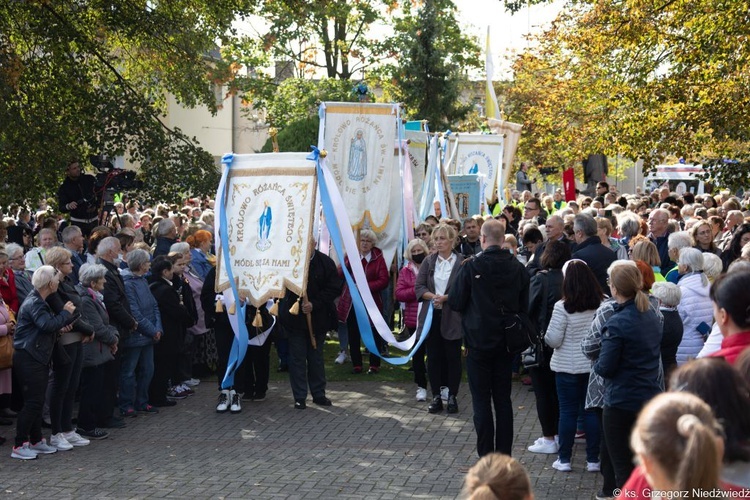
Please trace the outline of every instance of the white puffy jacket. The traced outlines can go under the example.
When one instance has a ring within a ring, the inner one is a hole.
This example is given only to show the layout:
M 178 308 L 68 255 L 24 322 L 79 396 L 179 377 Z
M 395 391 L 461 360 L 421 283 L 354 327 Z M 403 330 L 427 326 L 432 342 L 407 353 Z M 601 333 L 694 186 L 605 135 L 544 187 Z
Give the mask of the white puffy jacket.
M 591 362 L 583 353 L 581 349 L 581 342 L 590 329 L 596 313 L 595 309 L 583 312 L 569 313 L 565 310 L 562 299 L 555 303 L 548 327 L 544 339 L 547 344 L 555 350 L 550 361 L 551 371 L 572 374 L 589 374 L 591 367 Z
M 713 306 L 709 296 L 710 285 L 704 285 L 702 280 L 704 276 L 702 273 L 693 273 L 683 276 L 678 283 L 682 293 L 682 297 L 678 307 L 678 311 L 683 322 L 683 337 L 678 349 L 676 358 L 679 366 L 696 357 L 704 345 L 704 336 L 696 329 L 704 321 L 710 328 L 713 323 Z

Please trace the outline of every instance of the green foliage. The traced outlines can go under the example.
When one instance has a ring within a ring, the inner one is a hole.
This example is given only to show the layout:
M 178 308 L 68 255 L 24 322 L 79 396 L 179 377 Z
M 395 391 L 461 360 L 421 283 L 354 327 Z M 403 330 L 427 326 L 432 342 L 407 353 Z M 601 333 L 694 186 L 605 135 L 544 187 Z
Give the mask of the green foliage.
M 631 159 L 643 158 L 646 171 L 670 156 L 684 157 L 688 161 L 713 164 L 724 157 L 740 161 L 713 168 L 710 175 L 728 188 L 746 184 L 747 174 L 744 166 L 750 158 L 750 92 L 750 54 L 743 45 L 750 32 L 746 6 L 739 2 L 715 2 L 711 0 L 680 2 L 645 0 L 631 2 L 586 0 L 570 3 L 549 30 L 538 38 L 538 43 L 515 60 L 515 82 L 508 95 L 519 114 L 511 119 L 523 119 L 525 134 L 520 145 L 520 154 L 542 159 L 546 164 L 575 165 L 590 152 L 601 152 L 611 156 L 618 154 Z
M 0 3 L 0 174 L 5 185 L 0 202 L 5 203 L 55 191 L 69 159 L 97 152 L 110 156 L 123 155 L 143 168 L 141 173 L 149 196 L 165 200 L 175 200 L 188 192 L 195 195 L 213 192 L 218 176 L 212 157 L 177 129 L 169 129 L 162 121 L 169 93 L 183 106 L 205 106 L 213 112 L 217 107 L 213 86 L 229 83 L 238 68 L 208 56 L 217 44 L 231 36 L 231 25 L 236 16 L 249 12 L 247 2 L 242 0 L 229 3 L 210 0 L 172 0 L 168 2 L 134 2 L 130 0 L 104 1 L 12 1 Z
M 317 115 L 314 115 L 291 122 L 285 127 L 280 129 L 277 136 L 277 140 L 280 152 L 307 152 L 311 151 L 310 145 L 317 145 L 318 141 L 318 135 L 319 119 Z M 265 153 L 274 151 L 272 141 L 270 137 L 259 152 Z
M 354 83 L 350 81 L 328 78 L 317 80 L 298 78 L 290 78 L 278 84 L 272 97 L 263 97 L 254 101 L 254 105 L 266 108 L 268 122 L 274 126 L 281 127 L 311 117 L 317 117 L 319 104 L 324 101 L 351 102 L 358 100 L 352 90 Z

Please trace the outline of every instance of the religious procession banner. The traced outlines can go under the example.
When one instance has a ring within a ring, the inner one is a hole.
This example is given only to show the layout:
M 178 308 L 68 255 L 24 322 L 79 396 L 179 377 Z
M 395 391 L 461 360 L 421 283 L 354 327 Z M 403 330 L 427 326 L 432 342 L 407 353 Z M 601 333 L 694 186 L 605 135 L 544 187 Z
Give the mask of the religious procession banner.
M 463 220 L 474 215 L 482 213 L 483 203 L 483 198 L 482 200 L 484 181 L 481 174 L 469 174 L 465 175 L 451 175 L 447 176 L 449 182 L 454 196 L 459 219 Z
M 319 147 L 327 151 L 327 162 L 344 203 L 351 227 L 354 231 L 365 228 L 373 230 L 379 237 L 378 247 L 382 249 L 387 262 L 392 262 L 401 233 L 402 215 L 402 189 L 399 163 L 394 161 L 394 151 L 397 147 L 399 116 L 399 104 L 325 102 L 321 106 L 321 118 Z
M 504 146 L 503 150 L 501 174 L 498 178 L 497 183 L 499 187 L 498 192 L 499 197 L 503 195 L 509 186 L 509 180 L 522 129 L 522 125 L 517 123 L 510 122 L 493 118 L 487 118 L 488 124 L 493 133 L 505 138 Z
M 500 169 L 503 151 L 503 137 L 498 135 L 474 134 L 458 134 L 449 136 L 446 157 L 452 159 L 451 163 L 445 166 L 447 173 L 452 175 L 481 174 L 485 175 L 485 196 L 489 202 L 492 198 L 493 190 L 497 181 L 497 176 Z
M 229 355 L 227 366 L 221 385 L 225 389 L 233 385 L 235 372 L 244 359 L 248 345 L 263 345 L 276 322 L 266 329 L 260 311 L 261 306 L 273 311 L 270 298 L 283 296 L 287 288 L 301 296 L 306 287 L 316 188 L 316 164 L 306 159 L 306 155 L 293 153 L 277 154 L 237 155 L 229 153 L 222 158 L 224 170 L 217 190 L 215 236 L 217 244 L 217 312 L 221 308 L 226 311 L 235 336 Z M 257 329 L 257 335 L 250 339 L 246 317 L 248 303 L 258 308 L 251 325 Z
M 283 297 L 286 289 L 302 296 L 306 286 L 309 257 L 309 242 L 312 236 L 316 190 L 317 186 L 315 163 L 306 159 L 306 153 L 270 153 L 250 155 L 235 155 L 227 174 L 225 212 L 228 242 L 229 264 L 240 297 L 258 308 L 273 297 Z M 226 250 L 222 244 L 217 250 L 217 291 L 221 292 L 232 287 L 224 254 Z

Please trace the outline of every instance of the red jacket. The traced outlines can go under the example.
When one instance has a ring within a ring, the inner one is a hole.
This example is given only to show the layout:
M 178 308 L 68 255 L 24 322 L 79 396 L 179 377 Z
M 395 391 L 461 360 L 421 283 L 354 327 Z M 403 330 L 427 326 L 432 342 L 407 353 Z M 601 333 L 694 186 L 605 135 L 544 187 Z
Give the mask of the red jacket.
M 15 277 L 11 269 L 7 269 L 4 275 L 0 279 L 0 294 L 10 310 L 12 310 L 14 314 L 17 314 L 19 309 L 19 305 L 16 286 L 15 283 Z
M 409 263 L 401 269 L 398 277 L 395 294 L 396 300 L 404 304 L 405 319 L 404 324 L 414 333 L 417 325 L 418 313 L 418 306 L 419 302 L 416 296 L 415 288 L 416 278 L 416 274 Z
M 730 365 L 734 365 L 735 361 L 744 350 L 750 347 L 750 331 L 747 331 L 727 336 L 722 340 L 721 349 L 711 354 L 710 357 L 724 357 Z
M 375 303 L 380 311 L 382 311 L 382 300 L 380 294 L 381 291 L 388 287 L 389 281 L 389 275 L 388 268 L 383 257 L 382 251 L 378 247 L 373 247 L 371 251 L 371 258 L 364 268 L 367 282 L 372 293 Z M 348 285 L 349 284 L 345 283 L 338 306 L 337 313 L 340 322 L 346 322 L 348 316 L 352 305 L 352 301 Z M 348 257 L 345 258 L 345 264 L 351 273 L 351 268 Z M 343 271 L 339 269 L 339 275 L 343 277 Z

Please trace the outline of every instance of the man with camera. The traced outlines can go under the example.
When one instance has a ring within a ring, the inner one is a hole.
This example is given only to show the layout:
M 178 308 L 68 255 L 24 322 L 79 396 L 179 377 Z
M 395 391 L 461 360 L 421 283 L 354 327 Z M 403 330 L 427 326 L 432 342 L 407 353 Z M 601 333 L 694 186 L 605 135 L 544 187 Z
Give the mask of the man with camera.
M 96 183 L 95 176 L 83 174 L 79 160 L 75 159 L 66 166 L 66 177 L 58 191 L 58 202 L 60 211 L 64 213 L 70 213 L 70 224 L 80 227 L 84 236 L 88 237 L 89 233 L 98 223 L 98 205 L 96 196 L 94 191 Z

